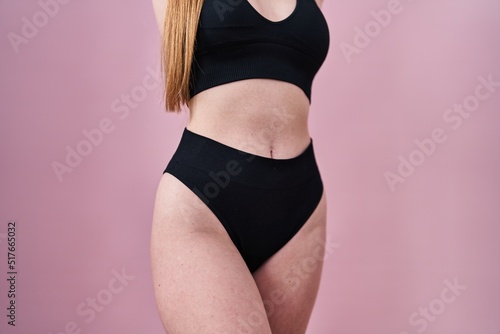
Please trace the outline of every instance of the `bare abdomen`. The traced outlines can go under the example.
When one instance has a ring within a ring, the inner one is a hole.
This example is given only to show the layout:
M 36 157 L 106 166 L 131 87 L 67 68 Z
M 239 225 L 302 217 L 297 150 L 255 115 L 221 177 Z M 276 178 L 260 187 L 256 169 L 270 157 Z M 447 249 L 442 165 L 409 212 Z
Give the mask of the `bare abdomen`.
M 267 79 L 249 79 L 218 86 L 206 90 L 193 97 L 190 102 L 190 119 L 187 126 L 189 130 L 246 152 L 277 159 L 285 159 L 297 156 L 307 147 L 310 139 L 307 122 L 309 110 L 309 101 L 303 91 L 298 87 L 292 84 L 280 81 Z

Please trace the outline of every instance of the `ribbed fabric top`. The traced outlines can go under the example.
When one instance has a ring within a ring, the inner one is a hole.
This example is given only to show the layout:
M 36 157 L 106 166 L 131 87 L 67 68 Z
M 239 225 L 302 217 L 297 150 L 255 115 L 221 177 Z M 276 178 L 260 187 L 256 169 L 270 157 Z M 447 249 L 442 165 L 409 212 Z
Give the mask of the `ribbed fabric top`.
M 280 80 L 294 84 L 303 90 L 310 102 L 312 81 L 325 59 L 329 48 L 329 33 L 326 21 L 315 0 L 296 0 L 294 11 L 286 18 L 275 23 L 264 17 L 246 0 L 205 0 L 202 8 L 197 32 L 190 90 L 191 97 L 206 89 L 227 83 L 252 78 L 264 78 Z

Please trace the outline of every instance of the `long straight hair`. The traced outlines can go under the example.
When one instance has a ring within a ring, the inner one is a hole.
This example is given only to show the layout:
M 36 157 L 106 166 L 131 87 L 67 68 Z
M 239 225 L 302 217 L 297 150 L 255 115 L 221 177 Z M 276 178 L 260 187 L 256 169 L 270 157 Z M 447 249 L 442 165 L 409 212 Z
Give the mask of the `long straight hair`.
M 204 0 L 167 0 L 161 48 L 161 69 L 165 79 L 165 103 L 166 111 L 175 112 L 180 112 L 182 103 L 188 105 L 189 99 L 189 87 L 191 76 L 191 65 L 193 58 L 196 39 L 196 33 L 202 6 Z

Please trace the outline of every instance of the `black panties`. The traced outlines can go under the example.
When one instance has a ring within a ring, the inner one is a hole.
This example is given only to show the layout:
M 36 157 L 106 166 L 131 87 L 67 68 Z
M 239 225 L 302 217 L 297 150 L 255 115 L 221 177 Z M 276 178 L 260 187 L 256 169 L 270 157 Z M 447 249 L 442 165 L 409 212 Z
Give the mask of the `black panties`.
M 170 173 L 194 192 L 210 209 L 220 221 L 239 251 L 251 272 L 255 271 L 268 259 L 285 245 L 302 227 L 318 205 L 323 192 L 323 183 L 316 163 L 311 140 L 307 148 L 298 156 L 288 159 L 273 159 L 244 152 L 190 131 L 185 127 L 179 146 L 163 173 Z

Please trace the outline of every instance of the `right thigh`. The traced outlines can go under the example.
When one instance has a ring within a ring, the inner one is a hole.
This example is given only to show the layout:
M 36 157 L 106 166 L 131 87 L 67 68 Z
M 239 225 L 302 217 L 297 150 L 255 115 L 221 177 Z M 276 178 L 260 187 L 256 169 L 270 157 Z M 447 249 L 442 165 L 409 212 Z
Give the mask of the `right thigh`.
M 160 316 L 167 333 L 172 334 L 208 333 L 253 334 L 271 333 L 265 310 L 257 286 L 245 263 L 221 223 L 202 201 L 186 186 L 169 173 L 164 173 L 159 183 L 154 206 L 151 241 L 151 260 L 154 290 Z

